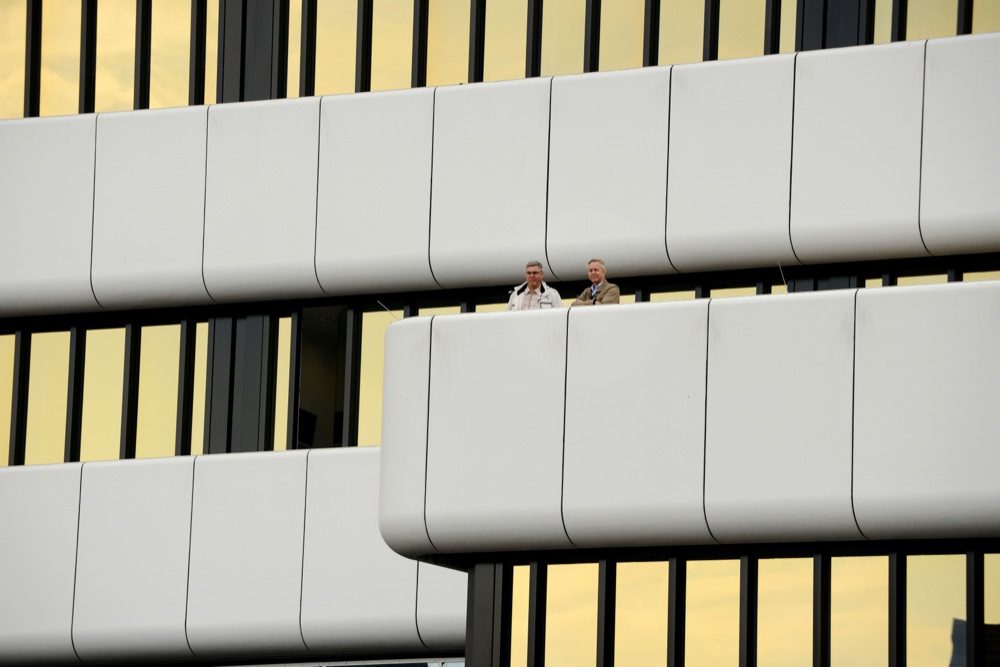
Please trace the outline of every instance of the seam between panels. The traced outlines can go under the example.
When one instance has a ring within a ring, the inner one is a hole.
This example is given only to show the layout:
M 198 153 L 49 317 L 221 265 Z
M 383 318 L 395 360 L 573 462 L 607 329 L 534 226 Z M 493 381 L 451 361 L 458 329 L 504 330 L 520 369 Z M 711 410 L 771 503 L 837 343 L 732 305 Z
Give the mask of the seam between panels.
M 711 529 L 708 519 L 707 514 L 706 487 L 707 489 L 707 442 L 708 420 L 709 372 L 709 354 L 711 335 L 710 313 L 712 300 L 710 297 L 706 309 L 706 339 L 705 386 L 704 409 L 703 417 L 704 421 L 703 430 L 703 469 L 702 502 L 703 514 L 706 528 L 712 540 L 717 543 L 721 543 L 715 536 Z
M 327 293 L 320 280 L 318 272 L 318 229 L 319 207 L 321 164 L 322 149 L 321 145 L 322 135 L 322 126 L 323 122 L 322 109 L 325 97 L 320 97 L 318 108 L 317 149 L 316 190 L 314 212 L 314 232 L 313 265 L 314 273 L 320 292 Z
M 855 507 L 854 496 L 855 466 L 855 440 L 856 418 L 856 385 L 857 363 L 857 328 L 858 310 L 857 306 L 860 289 L 856 289 L 854 295 L 852 342 L 852 355 L 851 430 L 851 465 L 850 492 L 852 516 L 859 533 L 865 539 L 870 539 L 862 530 L 858 521 Z
M 416 561 L 415 564 L 416 571 L 415 586 L 414 613 L 414 620 L 416 633 L 418 639 L 425 649 L 430 650 L 432 649 L 424 640 L 420 631 L 419 616 L 419 596 L 420 588 L 419 584 L 420 576 L 420 561 Z
M 83 469 L 86 464 L 80 464 L 80 476 L 78 484 L 77 530 L 76 531 L 76 550 L 74 562 L 73 585 L 73 590 L 71 608 L 71 619 L 70 636 L 71 648 L 79 661 L 84 662 L 78 651 L 75 644 L 74 632 L 75 624 L 75 610 L 77 581 L 80 551 L 80 529 L 82 510 L 82 495 Z
M 188 559 L 187 557 L 187 571 L 185 597 L 184 628 L 185 640 L 192 655 L 197 656 L 190 642 L 188 630 L 188 624 L 190 597 L 191 557 L 193 538 L 193 523 L 195 492 L 196 469 L 200 456 L 196 455 L 192 463 L 191 484 L 191 500 L 189 514 Z
M 202 233 L 201 264 L 201 275 L 202 281 L 206 294 L 213 303 L 218 303 L 211 293 L 207 286 L 207 282 L 205 276 L 205 265 L 207 222 L 207 207 L 209 155 L 210 116 L 215 105 L 209 105 L 206 110 L 206 121 L 204 173 L 203 198 Z
M 429 439 L 431 392 L 432 355 L 433 345 L 433 327 L 436 316 L 431 316 L 428 328 L 429 332 L 428 361 L 427 402 L 427 415 L 425 423 L 424 460 L 423 508 L 423 518 L 424 530 L 429 543 L 434 551 L 439 551 L 431 538 L 427 521 L 427 505 L 428 483 L 429 459 Z
M 680 272 L 670 257 L 669 245 L 667 239 L 669 194 L 670 180 L 670 154 L 672 143 L 671 137 L 672 133 L 672 125 L 671 121 L 673 105 L 672 96 L 673 89 L 672 80 L 674 65 L 669 66 L 668 81 L 668 97 L 667 120 L 667 143 L 665 177 L 664 204 L 664 249 L 667 257 L 668 263 L 676 274 Z
M 795 114 L 797 87 L 798 65 L 797 61 L 799 56 L 798 51 L 793 57 L 792 96 L 792 106 L 790 136 L 789 188 L 788 193 L 788 237 L 790 248 L 795 259 L 800 264 L 804 264 L 795 251 L 792 233 L 792 202 L 794 181 L 793 183 L 795 144 Z
M 573 541 L 568 532 L 565 521 L 564 510 L 565 476 L 566 427 L 567 419 L 568 389 L 568 374 L 569 370 L 568 359 L 569 323 L 572 309 L 567 309 L 566 318 L 566 333 L 564 347 L 564 381 L 563 404 L 561 463 L 560 494 L 560 517 L 564 532 L 570 544 L 576 547 L 580 546 Z
M 554 279 L 558 281 L 559 279 L 553 268 L 549 259 L 548 246 L 548 222 L 550 190 L 550 172 L 552 145 L 551 143 L 552 123 L 553 89 L 554 77 L 549 77 L 548 121 L 547 129 L 546 174 L 545 203 L 543 243 L 543 248 L 545 257 L 545 261 Z
M 920 134 L 920 146 L 918 162 L 918 186 L 917 211 L 918 231 L 922 245 L 929 256 L 934 256 L 926 244 L 923 234 L 922 225 L 922 181 L 923 171 L 924 137 L 926 94 L 926 84 L 927 50 L 928 43 L 926 39 L 923 43 L 923 54 L 921 88 L 921 111 Z
M 98 139 L 99 125 L 98 121 L 101 114 L 96 115 L 94 125 L 94 139 L 93 177 L 91 195 L 91 218 L 90 263 L 88 278 L 91 292 L 99 308 L 104 309 L 104 308 L 96 294 L 93 282 L 94 257 L 96 210 L 97 201 L 96 197 L 97 161 Z
M 302 623 L 302 611 L 304 592 L 305 559 L 306 547 L 306 538 L 307 534 L 306 529 L 308 510 L 308 490 L 310 457 L 312 450 L 306 451 L 305 474 L 305 478 L 303 498 L 303 523 L 302 550 L 300 562 L 300 587 L 299 606 L 298 623 L 301 639 L 307 651 L 312 651 L 305 638 Z
M 433 200 L 434 161 L 436 125 L 436 97 L 438 88 L 434 87 L 432 93 L 431 135 L 430 148 L 430 169 L 429 190 L 428 213 L 428 232 L 427 255 L 428 267 L 432 278 L 437 285 L 443 289 L 445 288 L 437 279 L 434 273 L 431 254 L 432 224 Z

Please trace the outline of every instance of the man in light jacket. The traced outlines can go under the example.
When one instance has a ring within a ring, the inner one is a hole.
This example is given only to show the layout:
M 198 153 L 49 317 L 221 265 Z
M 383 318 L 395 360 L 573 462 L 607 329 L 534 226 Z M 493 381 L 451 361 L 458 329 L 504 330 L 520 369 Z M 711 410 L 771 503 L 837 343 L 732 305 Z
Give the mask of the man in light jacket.
M 511 291 L 507 311 L 530 310 L 556 308 L 562 307 L 562 303 L 559 293 L 543 281 L 544 271 L 540 262 L 536 260 L 528 262 L 525 269 L 526 281 L 516 287 Z

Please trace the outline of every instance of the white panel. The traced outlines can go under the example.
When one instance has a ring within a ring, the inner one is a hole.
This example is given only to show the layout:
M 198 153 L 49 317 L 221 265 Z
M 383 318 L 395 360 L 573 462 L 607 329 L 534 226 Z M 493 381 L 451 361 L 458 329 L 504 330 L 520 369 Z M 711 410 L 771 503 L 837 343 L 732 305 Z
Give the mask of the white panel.
M 465 649 L 466 631 L 466 614 L 468 602 L 468 573 L 426 563 L 419 563 L 417 606 L 417 624 L 421 640 L 428 649 L 436 651 L 461 651 Z
M 929 41 L 927 45 L 920 214 L 923 239 L 933 254 L 1000 251 L 1000 143 L 1000 47 L 1000 34 L 990 34 Z
M 380 536 L 377 523 L 378 499 L 379 448 L 330 449 L 309 452 L 305 549 L 303 564 L 301 624 L 304 642 L 313 652 L 418 651 L 423 648 L 417 633 L 415 614 L 417 590 L 417 563 L 391 551 Z
M 434 275 L 441 286 L 450 287 L 522 282 L 524 262 L 537 259 L 546 264 L 545 254 L 546 188 L 548 145 L 550 78 L 439 88 L 436 93 L 430 258 Z
M 3 121 L 0 125 L 0 221 L 3 231 L 3 241 L 0 245 L 0 314 L 7 316 L 98 309 L 90 284 L 91 245 L 94 191 L 95 114 L 66 117 Z
M 0 468 L 0 533 L 3 537 L 3 546 L 0 550 L 0 664 L 72 663 L 78 661 L 72 643 L 73 586 L 76 556 L 81 464 Z
M 858 522 L 865 535 L 871 539 L 970 537 L 1000 537 L 1000 410 L 1000 345 L 1000 283 L 972 283 L 861 291 L 858 307 L 854 498 Z
M 791 156 L 794 55 L 789 55 L 677 66 L 673 67 L 670 117 L 670 143 L 666 238 L 671 263 L 680 271 L 689 271 L 789 264 L 795 261 L 788 235 L 789 178 Z
M 871 47 L 816 51 L 798 54 L 795 95 L 794 150 L 792 175 L 791 236 L 797 257 L 805 263 L 926 255 L 918 227 L 924 42 L 907 42 Z
M 625 546 L 711 542 L 703 507 L 705 386 L 708 313 L 707 299 L 682 303 L 656 304 L 571 310 L 568 340 L 565 470 L 563 509 L 566 530 L 575 545 L 590 547 Z
M 434 317 L 432 335 L 430 402 L 427 457 L 426 521 L 430 539 L 440 551 L 502 550 L 569 547 L 560 512 L 562 468 L 563 412 L 565 389 L 566 319 L 568 311 L 525 311 Z
M 195 468 L 188 603 L 187 629 L 190 646 L 198 657 L 303 652 L 305 648 L 299 627 L 307 451 L 292 452 L 235 454 L 197 457 Z
M 406 318 L 389 326 L 385 338 L 382 441 L 382 454 L 380 470 L 379 525 L 382 536 L 391 548 L 404 555 L 415 556 L 436 551 L 428 538 L 424 517 L 425 486 L 426 480 L 428 399 L 431 345 L 430 331 L 433 318 Z
M 638 70 L 554 78 L 552 90 L 547 251 L 553 270 L 562 279 L 585 279 L 587 261 L 596 256 L 605 259 L 614 275 L 664 274 L 674 272 L 667 257 L 664 240 L 666 205 L 667 151 L 670 85 L 670 68 L 647 68 Z
M 851 505 L 854 312 L 855 290 L 840 290 L 821 293 L 762 296 L 711 301 L 709 320 L 708 379 L 706 438 L 705 508 L 708 524 L 714 537 L 722 542 L 749 542 L 860 539 Z
M 420 89 L 370 94 L 324 97 L 321 105 L 320 176 L 316 240 L 316 273 L 325 292 L 335 295 L 437 288 L 430 270 L 428 250 L 429 240 L 434 89 Z
M 180 458 L 86 463 L 83 470 L 73 638 L 77 653 L 86 661 L 125 660 L 179 660 L 192 658 L 184 632 L 194 458 Z
M 207 107 L 188 107 L 178 109 L 102 114 L 98 116 L 92 280 L 95 294 L 105 308 L 126 308 L 185 305 L 210 302 L 202 278 L 202 244 L 204 224 Z
M 317 296 L 322 295 L 314 270 L 320 98 L 214 105 L 209 110 L 207 188 L 205 209 L 204 276 L 209 293 L 217 300 L 230 300 Z

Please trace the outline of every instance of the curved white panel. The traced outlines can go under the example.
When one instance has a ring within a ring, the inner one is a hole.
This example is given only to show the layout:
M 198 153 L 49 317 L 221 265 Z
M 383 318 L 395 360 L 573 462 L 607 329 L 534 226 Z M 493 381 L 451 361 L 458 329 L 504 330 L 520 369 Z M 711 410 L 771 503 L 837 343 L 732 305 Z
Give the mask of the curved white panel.
M 432 330 L 431 373 L 427 458 L 426 523 L 431 542 L 441 551 L 471 551 L 569 547 L 560 512 L 566 351 L 566 310 L 489 313 L 435 317 Z
M 418 317 L 395 322 L 388 327 L 385 337 L 382 440 L 379 491 L 379 527 L 383 538 L 392 549 L 403 555 L 414 556 L 435 552 L 428 536 L 424 516 L 427 451 L 427 427 L 432 318 Z
M 235 454 L 197 457 L 195 467 L 187 622 L 188 641 L 197 657 L 281 654 L 305 652 L 299 624 L 302 565 L 307 451 L 292 452 Z
M 70 663 L 78 661 L 72 645 L 73 585 L 76 559 L 81 463 L 48 466 L 20 466 L 0 469 L 0 531 L 4 544 L 0 551 L 0 664 Z
M 546 264 L 545 240 L 550 78 L 440 88 L 436 90 L 430 248 L 431 266 L 438 283 L 448 288 L 523 281 L 524 263 L 536 259 Z
M 314 272 L 320 98 L 215 105 L 209 108 L 204 254 L 204 279 L 212 298 L 225 301 L 323 295 Z
M 322 98 L 321 111 L 319 187 L 316 240 L 316 272 L 325 293 L 335 295 L 437 288 L 429 266 L 429 243 L 432 139 L 434 104 L 434 89 L 417 89 L 370 94 L 346 95 Z
M 648 68 L 638 70 L 553 78 L 552 99 L 547 236 L 546 243 L 550 265 L 560 279 L 587 279 L 587 261 L 595 256 L 605 259 L 613 275 L 672 274 L 664 242 L 666 206 L 667 152 L 670 87 L 670 68 Z
M 879 46 L 815 51 L 797 55 L 791 213 L 791 237 L 797 257 L 805 263 L 861 260 L 926 255 L 918 226 L 924 42 L 905 42 Z
M 337 448 L 309 451 L 305 548 L 303 563 L 301 622 L 303 639 L 312 652 L 342 653 L 365 651 L 415 651 L 423 649 L 416 628 L 417 563 L 392 552 L 379 535 L 377 522 L 378 500 L 379 448 Z
M 180 458 L 86 463 L 83 468 L 78 555 L 72 640 L 80 657 L 87 661 L 134 660 L 180 660 L 193 658 L 184 633 L 194 458 Z
M 0 245 L 0 314 L 7 316 L 99 309 L 90 285 L 91 245 L 94 193 L 95 114 L 38 119 L 7 120 L 0 123 L 0 218 L 3 230 L 3 241 Z
M 1000 38 L 1000 33 L 989 34 L 928 41 L 927 46 L 924 107 L 920 224 L 923 240 L 933 254 L 1000 251 L 1000 143 Z
M 859 525 L 869 539 L 986 536 L 1000 536 L 1000 441 L 1000 383 L 1000 283 L 970 283 L 957 285 L 864 290 L 858 296 L 857 378 L 856 382 L 854 503 Z
M 572 309 L 569 318 L 563 512 L 567 533 L 577 546 L 607 547 L 711 542 L 703 507 L 705 386 L 708 313 L 708 300 L 671 304 L 646 304 L 608 308 Z
M 677 66 L 672 68 L 666 237 L 668 254 L 673 265 L 680 271 L 689 271 L 789 264 L 795 262 L 788 235 L 789 180 L 792 134 L 792 101 L 794 78 L 794 55 L 780 55 L 758 58 Z
M 202 244 L 204 225 L 207 106 L 149 111 L 99 114 L 95 188 L 92 281 L 95 295 L 105 308 L 126 308 L 210 303 L 202 278 Z
M 855 290 L 839 290 L 805 295 L 798 294 L 712 300 L 709 316 L 708 382 L 706 433 L 705 507 L 708 524 L 715 538 L 722 542 L 749 542 L 860 539 L 851 505 L 854 314 Z
M 422 562 L 418 564 L 417 625 L 421 640 L 428 649 L 438 651 L 460 651 L 465 648 L 466 632 L 466 616 L 468 601 L 468 573 Z

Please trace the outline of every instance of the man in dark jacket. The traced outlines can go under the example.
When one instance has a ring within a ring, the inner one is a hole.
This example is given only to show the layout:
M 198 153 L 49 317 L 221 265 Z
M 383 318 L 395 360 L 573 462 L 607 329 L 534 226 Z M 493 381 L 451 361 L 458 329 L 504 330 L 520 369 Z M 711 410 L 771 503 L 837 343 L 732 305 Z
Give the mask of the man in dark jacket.
M 584 290 L 571 305 L 574 306 L 589 305 L 618 304 L 620 299 L 620 291 L 618 286 L 606 280 L 606 269 L 604 260 L 595 258 L 588 261 L 588 276 L 592 284 Z

